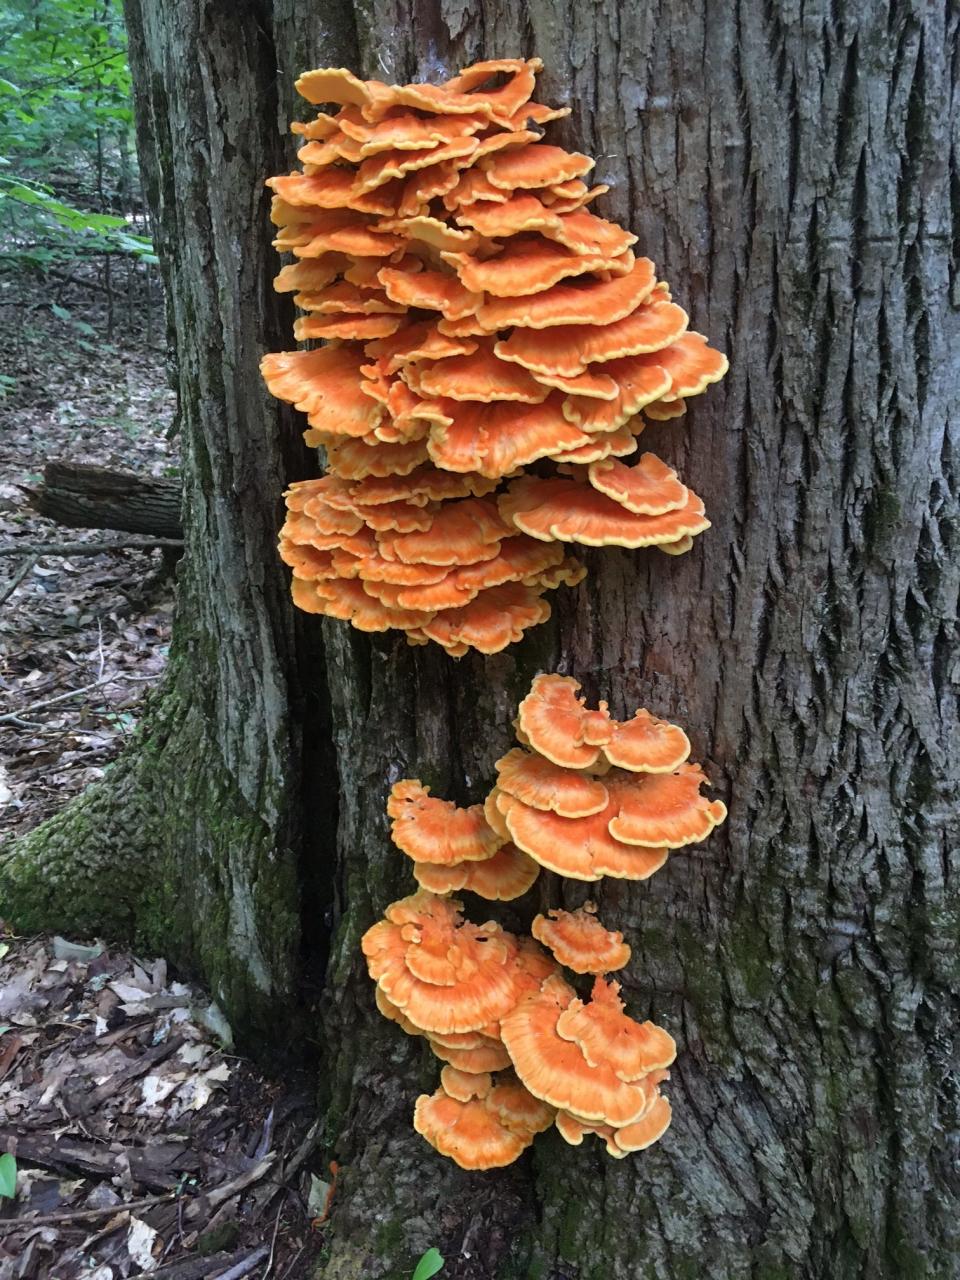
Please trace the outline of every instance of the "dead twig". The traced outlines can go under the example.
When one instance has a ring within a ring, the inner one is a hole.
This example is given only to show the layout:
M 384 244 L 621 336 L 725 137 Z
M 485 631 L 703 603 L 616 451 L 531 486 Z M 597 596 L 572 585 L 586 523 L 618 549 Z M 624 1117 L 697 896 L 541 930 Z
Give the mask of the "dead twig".
M 54 556 L 71 557 L 77 555 L 93 555 L 122 550 L 163 548 L 182 549 L 184 544 L 182 539 L 159 537 L 140 537 L 97 542 L 37 543 L 20 542 L 9 544 L 0 544 L 0 556 L 31 554 L 38 556 Z
M 98 1208 L 85 1209 L 49 1214 L 33 1218 L 24 1217 L 0 1221 L 0 1234 L 6 1234 L 15 1230 L 86 1220 L 145 1208 L 169 1201 L 177 1197 L 175 1191 L 166 1194 L 148 1197 L 124 1203 L 119 1203 Z
M 121 681 L 144 682 L 159 679 L 159 674 L 146 676 L 120 672 L 106 676 L 78 689 L 65 692 L 0 715 L 0 723 L 17 722 L 26 714 L 35 712 L 91 692 L 104 685 Z
M 0 605 L 4 604 L 31 572 L 36 565 L 38 557 L 34 555 L 28 555 L 10 579 L 0 590 Z
M 218 1275 L 217 1280 L 240 1280 L 256 1267 L 269 1251 L 269 1246 L 263 1245 L 255 1249 L 245 1258 L 232 1267 Z
M 196 1198 L 185 1210 L 184 1216 L 187 1221 L 193 1222 L 212 1209 L 216 1209 L 255 1183 L 260 1181 L 273 1167 L 276 1162 L 277 1154 L 273 1153 L 257 1163 L 252 1169 Z
M 280 1220 L 285 1200 L 281 1198 L 276 1215 L 269 1248 L 269 1255 L 260 1280 L 267 1280 L 272 1269 L 274 1260 L 276 1242 L 279 1228 Z
M 229 1254 L 220 1253 L 202 1257 L 192 1257 L 146 1272 L 140 1272 L 129 1276 L 127 1280 L 204 1280 L 215 1275 L 221 1280 L 234 1280 L 247 1274 L 267 1253 L 269 1247 L 263 1244 L 251 1253 L 240 1251 Z M 237 1271 L 238 1266 L 245 1268 Z M 221 1271 L 224 1266 L 228 1270 Z

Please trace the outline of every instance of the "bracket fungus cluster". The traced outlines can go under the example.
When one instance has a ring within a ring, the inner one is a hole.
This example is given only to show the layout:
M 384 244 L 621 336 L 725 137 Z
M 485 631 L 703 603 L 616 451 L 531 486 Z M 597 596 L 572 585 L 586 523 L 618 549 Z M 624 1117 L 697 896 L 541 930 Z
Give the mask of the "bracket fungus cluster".
M 700 796 L 703 772 L 686 762 L 691 747 L 683 731 L 642 711 L 626 723 L 613 720 L 604 704 L 591 711 L 578 696 L 579 684 L 565 676 L 537 676 L 515 722 L 523 748 L 510 751 L 497 763 L 498 781 L 484 803 L 460 808 L 411 778 L 393 784 L 387 806 L 393 842 L 410 860 L 419 891 L 391 905 L 361 943 L 381 1012 L 409 1034 L 423 1037 L 444 1066 L 437 1091 L 416 1100 L 414 1127 L 433 1147 L 468 1170 L 508 1165 L 551 1124 L 572 1145 L 595 1133 L 616 1159 L 647 1147 L 660 1137 L 670 1123 L 670 1105 L 659 1089 L 676 1054 L 672 1037 L 651 1022 L 639 1023 L 624 1011 L 619 985 L 604 976 L 627 966 L 631 953 L 620 932 L 604 928 L 591 901 L 574 911 L 551 909 L 534 917 L 531 938 L 518 937 L 493 921 L 471 923 L 454 893 L 466 890 L 489 900 L 511 901 L 529 890 L 543 865 L 580 881 L 608 875 L 643 880 L 664 863 L 669 850 L 702 840 L 726 816 L 723 804 Z M 560 968 L 595 977 L 590 998 L 582 999 Z
M 542 141 L 544 125 L 569 113 L 531 101 L 540 60 L 503 59 L 476 64 L 441 85 L 364 82 L 342 68 L 308 72 L 296 84 L 303 98 L 340 109 L 292 127 L 303 139 L 300 170 L 270 179 L 277 248 L 294 256 L 274 282 L 303 310 L 293 329 L 297 341 L 323 341 L 321 348 L 268 354 L 261 365 L 269 391 L 307 414 L 307 444 L 325 448 L 327 475 L 291 486 L 280 542 L 299 608 L 347 620 L 367 632 L 401 628 L 413 644 L 436 642 L 452 655 L 499 651 L 549 615 L 545 592 L 581 581 L 584 571 L 566 545 L 656 546 L 679 555 L 708 524 L 702 502 L 653 453 L 627 464 L 647 420 L 682 416 L 687 400 L 724 376 L 727 360 L 694 331 L 650 260 L 635 253 L 636 237 L 588 208 L 607 187 L 586 185 L 593 160 Z
M 690 744 L 683 730 L 640 709 L 630 721 L 613 720 L 604 703 L 591 711 L 578 696 L 579 682 L 567 676 L 540 675 L 521 704 L 515 727 L 523 747 L 513 749 L 497 762 L 498 782 L 485 803 L 488 818 L 521 850 L 545 868 L 577 880 L 594 881 L 606 876 L 630 880 L 645 880 L 663 865 L 670 851 L 704 840 L 727 815 L 723 802 L 708 800 L 699 789 L 707 780 L 700 766 L 688 763 Z

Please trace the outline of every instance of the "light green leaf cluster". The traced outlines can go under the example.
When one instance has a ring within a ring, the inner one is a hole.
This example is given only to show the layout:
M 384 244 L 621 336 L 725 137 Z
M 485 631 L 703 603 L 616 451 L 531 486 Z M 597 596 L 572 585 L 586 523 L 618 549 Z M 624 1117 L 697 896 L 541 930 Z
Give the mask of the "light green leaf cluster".
M 120 252 L 153 262 L 151 244 L 122 214 L 135 204 L 138 184 L 133 136 L 132 97 L 121 0 L 0 0 L 0 265 L 41 267 L 107 252 Z

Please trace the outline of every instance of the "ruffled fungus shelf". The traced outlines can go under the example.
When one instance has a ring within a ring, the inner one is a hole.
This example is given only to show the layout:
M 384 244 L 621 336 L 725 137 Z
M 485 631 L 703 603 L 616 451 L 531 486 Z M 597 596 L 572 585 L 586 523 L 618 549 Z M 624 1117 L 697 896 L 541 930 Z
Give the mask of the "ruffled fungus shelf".
M 451 893 L 467 890 L 490 900 L 515 900 L 531 887 L 542 865 L 581 881 L 610 876 L 643 880 L 664 863 L 670 850 L 700 841 L 726 816 L 724 804 L 701 797 L 702 770 L 686 762 L 691 746 L 682 730 L 642 710 L 624 723 L 611 717 L 605 703 L 590 709 L 578 695 L 581 686 L 567 676 L 540 675 L 520 705 L 516 725 L 521 744 L 497 761 L 498 782 L 482 804 L 463 807 L 435 796 L 415 778 L 394 783 L 387 805 L 394 844 L 410 859 L 419 891 L 391 905 L 361 943 L 381 1013 L 411 1035 L 423 1037 L 444 1066 L 439 1089 L 416 1100 L 414 1127 L 433 1147 L 468 1170 L 488 1169 L 510 1163 L 553 1123 L 566 1141 L 577 1146 L 588 1133 L 603 1138 L 608 1153 L 619 1159 L 656 1141 L 670 1123 L 670 1104 L 659 1092 L 676 1053 L 673 1039 L 655 1024 L 633 1020 L 624 1010 L 619 985 L 602 976 L 627 967 L 632 953 L 621 932 L 605 928 L 592 901 L 573 911 L 552 909 L 533 918 L 531 938 L 519 937 L 492 920 L 474 925 Z M 561 967 L 595 977 L 590 1000 L 583 1000 L 562 975 Z
M 297 341 L 324 340 L 321 349 L 268 354 L 261 365 L 269 391 L 307 414 L 307 444 L 325 448 L 328 475 L 291 486 L 279 551 L 293 571 L 293 600 L 301 609 L 349 621 L 363 631 L 403 630 L 412 644 L 438 643 L 452 656 L 500 651 L 550 615 L 545 593 L 581 581 L 585 571 L 565 545 L 647 547 L 681 555 L 709 525 L 702 502 L 652 453 L 628 465 L 647 418 L 664 421 L 682 415 L 687 400 L 721 378 L 728 362 L 695 333 L 649 259 L 635 254 L 636 236 L 588 209 L 606 186 L 586 186 L 593 160 L 542 141 L 544 125 L 569 113 L 531 101 L 539 59 L 481 62 L 441 85 L 390 86 L 334 68 L 306 73 L 296 85 L 308 102 L 337 104 L 340 110 L 299 125 L 301 171 L 270 178 L 277 248 L 296 257 L 275 280 L 303 312 L 293 330 Z M 522 474 L 541 461 L 553 474 Z

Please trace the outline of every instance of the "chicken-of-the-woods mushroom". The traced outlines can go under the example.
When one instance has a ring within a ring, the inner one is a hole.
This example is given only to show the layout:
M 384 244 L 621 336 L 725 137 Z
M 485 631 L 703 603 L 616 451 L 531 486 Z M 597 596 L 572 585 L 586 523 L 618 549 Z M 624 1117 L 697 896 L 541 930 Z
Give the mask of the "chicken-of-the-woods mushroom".
M 539 59 L 482 61 L 442 84 L 391 85 L 361 80 L 342 67 L 307 71 L 296 84 L 304 99 L 340 108 L 292 127 L 302 140 L 299 170 L 269 179 L 276 248 L 293 256 L 274 282 L 301 310 L 293 336 L 320 348 L 267 354 L 261 366 L 269 391 L 307 415 L 306 443 L 325 449 L 327 476 L 304 483 L 314 503 L 306 510 L 300 485 L 291 487 L 279 551 L 292 570 L 296 606 L 373 632 L 402 629 L 412 644 L 438 643 L 452 656 L 499 651 L 550 616 L 544 594 L 579 582 L 585 572 L 566 544 L 650 546 L 681 555 L 709 525 L 702 502 L 653 453 L 627 463 L 647 420 L 668 421 L 726 371 L 726 359 L 697 334 L 631 233 L 589 207 L 608 187 L 586 185 L 594 161 L 544 140 L 544 126 L 569 112 L 532 101 Z M 555 469 L 555 474 L 522 475 L 535 462 Z

